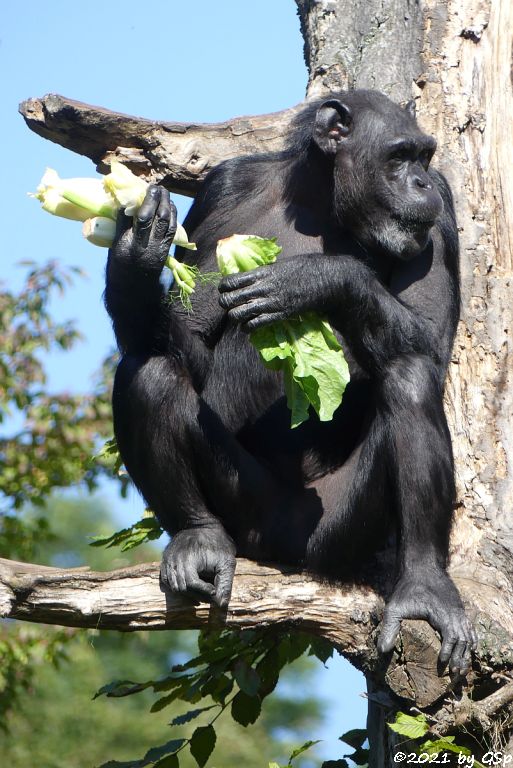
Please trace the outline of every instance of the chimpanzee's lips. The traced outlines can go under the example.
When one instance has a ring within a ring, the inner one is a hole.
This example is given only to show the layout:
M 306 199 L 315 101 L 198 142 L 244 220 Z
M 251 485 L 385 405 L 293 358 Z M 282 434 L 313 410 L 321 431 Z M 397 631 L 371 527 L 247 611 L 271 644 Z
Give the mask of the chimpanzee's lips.
M 422 233 L 426 232 L 433 227 L 437 218 L 431 219 L 408 218 L 403 216 L 393 216 L 393 217 L 400 225 L 405 230 L 415 233 Z

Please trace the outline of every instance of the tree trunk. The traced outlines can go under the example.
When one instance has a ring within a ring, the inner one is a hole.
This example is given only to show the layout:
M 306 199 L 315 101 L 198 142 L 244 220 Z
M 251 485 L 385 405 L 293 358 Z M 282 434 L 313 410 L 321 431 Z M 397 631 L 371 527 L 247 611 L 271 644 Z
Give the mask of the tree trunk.
M 433 649 L 418 646 L 411 631 L 403 633 L 403 644 L 387 670 L 381 669 L 368 643 L 358 665 L 367 672 L 370 695 L 371 767 L 393 766 L 397 745 L 384 719 L 413 704 L 428 711 L 435 733 L 446 733 L 458 725 L 465 727 L 465 737 L 457 736 L 479 758 L 485 749 L 512 751 L 513 714 L 511 688 L 513 669 L 513 446 L 509 421 L 513 404 L 512 362 L 509 336 L 512 331 L 513 187 L 509 179 L 513 168 L 512 119 L 512 61 L 513 5 L 507 0 L 296 0 L 305 42 L 305 57 L 309 68 L 308 99 L 342 87 L 377 88 L 398 101 L 416 98 L 420 125 L 438 138 L 438 166 L 450 181 L 455 197 L 461 237 L 462 315 L 446 388 L 446 405 L 452 429 L 457 471 L 458 500 L 451 543 L 451 571 L 473 616 L 481 640 L 467 691 L 461 697 L 423 666 Z M 137 172 L 163 180 L 167 187 L 191 195 L 208 169 L 222 158 L 280 147 L 294 109 L 272 116 L 241 118 L 215 127 L 160 124 L 117 115 L 56 97 L 28 101 L 20 108 L 31 129 L 91 158 L 101 165 L 115 154 L 127 160 Z M 347 622 L 358 623 L 359 617 L 349 611 Z M 351 649 L 340 642 L 341 651 L 351 656 Z

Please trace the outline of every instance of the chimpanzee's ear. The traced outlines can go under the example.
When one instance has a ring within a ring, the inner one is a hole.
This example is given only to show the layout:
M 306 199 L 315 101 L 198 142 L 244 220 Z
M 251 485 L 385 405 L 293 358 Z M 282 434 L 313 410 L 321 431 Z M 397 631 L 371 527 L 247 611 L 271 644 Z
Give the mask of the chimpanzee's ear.
M 351 130 L 352 122 L 352 117 L 351 112 L 348 106 L 337 100 L 333 99 L 325 102 L 320 106 L 316 113 L 313 136 L 315 141 L 322 151 L 328 154 L 335 154 L 339 148 L 340 142 L 348 136 Z
M 404 107 L 404 109 L 414 120 L 416 117 L 416 104 L 415 100 L 409 100 Z

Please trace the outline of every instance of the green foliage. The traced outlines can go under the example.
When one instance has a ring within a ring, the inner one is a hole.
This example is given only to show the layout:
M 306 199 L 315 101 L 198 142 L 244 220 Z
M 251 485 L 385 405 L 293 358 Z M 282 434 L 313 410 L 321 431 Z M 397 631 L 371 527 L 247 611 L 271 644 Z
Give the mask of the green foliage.
M 120 547 L 122 552 L 127 551 L 150 541 L 160 538 L 163 533 L 163 530 L 154 516 L 147 516 L 128 528 L 122 529 L 107 537 L 96 537 L 89 545 L 93 547 L 104 547 L 108 548 L 116 546 Z
M 58 667 L 62 661 L 67 659 L 67 640 L 75 634 L 73 630 L 66 629 L 58 630 L 47 630 L 43 637 L 37 628 L 29 628 L 6 625 L 0 635 L 0 729 L 6 731 L 7 727 L 6 714 L 19 703 L 21 693 L 29 690 L 34 678 L 37 666 L 41 664 L 51 664 Z
M 0 421 L 4 422 L 6 433 L 0 439 L 0 514 L 4 515 L 28 502 L 40 506 L 53 490 L 83 483 L 90 489 L 96 486 L 98 476 L 105 471 L 100 463 L 94 464 L 89 460 L 99 435 L 108 435 L 111 430 L 110 387 L 106 382 L 111 379 L 112 359 L 106 361 L 92 393 L 83 395 L 63 393 L 50 394 L 46 390 L 46 374 L 41 355 L 53 349 L 70 350 L 81 336 L 72 323 L 56 323 L 49 313 L 49 302 L 56 291 L 61 293 L 80 269 L 61 270 L 54 261 L 39 269 L 29 262 L 24 262 L 29 269 L 25 284 L 17 294 L 0 285 Z M 0 522 L 0 537 L 5 532 L 13 540 L 14 526 L 3 518 Z M 19 528 L 15 537 L 20 538 L 23 532 Z
M 289 768 L 294 760 L 308 750 L 313 746 L 319 743 L 319 740 L 311 740 L 296 748 L 292 752 L 286 766 L 281 766 L 277 763 L 273 762 L 268 764 L 268 768 Z
M 428 732 L 429 728 L 426 717 L 421 713 L 415 716 L 409 715 L 402 712 L 398 712 L 394 723 L 388 723 L 390 729 L 412 740 L 418 739 L 425 735 Z
M 120 680 L 102 687 L 96 695 L 112 698 L 121 698 L 151 690 L 156 694 L 165 694 L 152 703 L 151 712 L 159 712 L 179 701 L 193 704 L 206 700 L 205 706 L 191 708 L 171 721 L 171 727 L 186 724 L 207 712 L 212 713 L 208 723 L 197 727 L 192 734 L 177 746 L 163 745 L 160 749 L 169 750 L 159 754 L 159 758 L 178 755 L 188 747 L 200 768 L 205 765 L 216 743 L 215 723 L 223 712 L 229 709 L 234 720 L 244 727 L 254 723 L 260 716 L 264 699 L 273 691 L 282 669 L 308 651 L 315 656 L 318 651 L 325 657 L 326 648 L 321 648 L 306 636 L 294 633 L 277 633 L 268 629 L 259 631 L 250 630 L 239 632 L 224 630 L 200 633 L 198 643 L 199 654 L 183 664 L 173 666 L 169 675 L 163 678 L 140 683 L 129 680 Z M 289 763 L 315 743 L 310 741 L 292 752 Z M 148 752 L 141 761 L 134 761 L 133 766 L 152 765 Z M 124 764 L 110 761 L 101 768 L 121 768 Z
M 6 724 L 9 732 L 0 735 L 0 752 L 3 764 L 16 768 L 32 765 L 36 753 L 38 768 L 94 768 L 111 756 L 122 762 L 110 765 L 141 765 L 141 761 L 130 761 L 131 755 L 144 755 L 143 760 L 156 753 L 150 751 L 181 739 L 185 747 L 176 759 L 164 749 L 155 765 L 179 765 L 188 768 L 198 765 L 187 744 L 196 726 L 205 727 L 221 708 L 210 695 L 198 705 L 179 698 L 147 713 L 152 704 L 173 692 L 183 675 L 195 671 L 195 661 L 174 665 L 183 672 L 168 675 L 170 660 L 178 654 L 191 658 L 194 640 L 191 632 L 174 632 L 121 634 L 110 632 L 88 632 L 66 630 L 62 643 L 68 659 L 56 668 L 45 648 L 54 641 L 56 647 L 61 634 L 50 628 L 21 626 L 10 623 L 1 627 L 1 643 L 7 630 L 10 638 L 19 639 L 19 657 L 14 657 L 11 669 L 18 702 L 0 720 Z M 208 761 L 224 768 L 259 768 L 275 755 L 289 754 L 289 743 L 283 744 L 285 727 L 289 738 L 300 739 L 301 732 L 315 727 L 320 709 L 316 700 L 300 697 L 295 689 L 290 695 L 278 694 L 266 703 L 257 722 L 248 730 L 226 717 L 217 719 L 214 726 L 217 736 L 215 755 Z M 123 566 L 143 560 L 155 559 L 156 551 L 147 544 L 113 557 L 113 550 L 89 547 L 88 540 L 91 532 L 112 529 L 112 521 L 106 508 L 88 499 L 68 500 L 49 500 L 48 512 L 61 536 L 36 543 L 33 552 L 35 561 L 50 565 L 80 566 L 86 563 L 97 569 Z M 101 696 L 92 702 L 91 695 L 113 674 L 120 680 L 155 681 L 156 698 L 150 683 L 104 686 L 122 696 Z M 210 688 L 217 700 L 228 697 L 228 689 L 238 687 L 230 674 L 212 677 Z M 290 675 L 309 688 L 307 681 L 312 669 L 306 658 L 297 661 Z M 20 686 L 23 656 L 28 657 L 26 686 Z M 227 651 L 213 647 L 210 652 L 222 663 Z M 22 510 L 20 518 L 28 524 L 37 511 Z M 298 649 L 286 641 L 286 656 L 294 656 Z M 200 639 L 200 646 L 211 649 L 213 638 Z M 3 674 L 9 670 L 3 655 L 0 664 Z M 10 704 L 11 689 L 5 695 L 6 704 Z M 33 650 L 27 645 L 33 637 Z
M 343 757 L 348 757 L 358 766 L 367 766 L 369 755 L 369 749 L 362 747 L 368 736 L 367 729 L 353 729 L 341 735 L 340 740 L 353 748 L 354 752 L 350 754 L 347 754 Z
M 402 712 L 398 712 L 394 723 L 388 723 L 388 727 L 392 730 L 404 736 L 408 739 L 420 741 L 428 732 L 430 727 L 424 714 L 420 713 L 415 717 Z M 440 756 L 448 752 L 469 756 L 472 754 L 469 748 L 455 744 L 455 737 L 446 735 L 433 740 L 429 739 L 425 739 L 414 748 L 417 755 L 436 755 Z M 477 768 L 485 768 L 473 755 L 473 765 Z

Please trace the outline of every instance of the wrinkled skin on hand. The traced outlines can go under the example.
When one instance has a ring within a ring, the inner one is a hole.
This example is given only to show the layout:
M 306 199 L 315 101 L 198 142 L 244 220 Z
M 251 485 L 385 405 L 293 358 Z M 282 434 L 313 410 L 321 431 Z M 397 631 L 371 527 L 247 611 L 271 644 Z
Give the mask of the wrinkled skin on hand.
M 234 543 L 221 526 L 213 525 L 184 529 L 175 534 L 164 551 L 161 566 L 161 578 L 163 583 L 176 593 L 212 602 L 222 608 L 227 606 L 230 598 L 236 562 L 236 548 Z
M 477 644 L 477 636 L 470 622 L 466 616 L 462 602 L 455 586 L 445 572 L 437 569 L 429 573 L 415 574 L 405 572 L 399 580 L 386 606 L 377 647 L 381 653 L 389 652 L 393 649 L 399 633 L 401 619 L 425 619 L 441 634 L 442 644 L 438 660 L 443 670 L 449 664 L 450 675 L 463 677 L 468 673 L 471 663 L 471 651 L 475 651 Z
M 134 218 L 126 216 L 121 210 L 118 216 L 116 238 L 112 247 L 117 263 L 124 263 L 128 266 L 135 266 L 147 273 L 153 272 L 160 273 L 163 268 L 176 232 L 177 220 L 176 208 L 170 199 L 167 191 L 162 187 L 153 184 L 148 187 L 145 199 Z
M 326 300 L 326 295 L 336 290 L 336 286 L 331 283 L 330 262 L 322 257 L 313 258 L 308 256 L 281 257 L 278 262 L 246 272 L 230 275 L 222 279 L 219 285 L 220 296 L 219 303 L 227 311 L 230 318 L 240 324 L 244 332 L 250 332 L 258 328 L 317 308 L 320 302 Z M 309 290 L 305 290 L 305 285 L 309 285 Z

